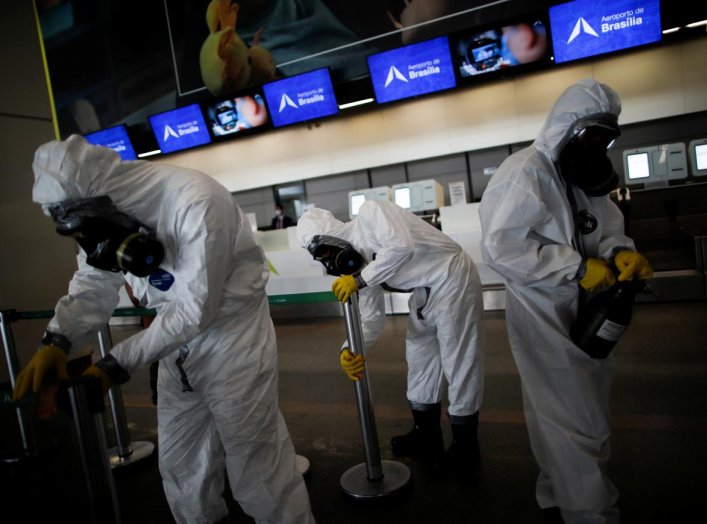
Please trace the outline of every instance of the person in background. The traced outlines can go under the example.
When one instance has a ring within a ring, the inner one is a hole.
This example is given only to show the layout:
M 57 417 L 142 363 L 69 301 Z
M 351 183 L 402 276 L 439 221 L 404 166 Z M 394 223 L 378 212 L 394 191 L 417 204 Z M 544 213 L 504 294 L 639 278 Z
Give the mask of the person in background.
M 391 443 L 394 454 L 402 456 L 412 456 L 434 465 L 444 464 L 454 472 L 466 475 L 479 466 L 478 422 L 483 390 L 484 370 L 483 350 L 484 334 L 482 321 L 483 305 L 480 280 L 474 263 L 458 244 L 422 219 L 390 202 L 367 200 L 360 208 L 357 217 L 348 223 L 342 223 L 326 210 L 315 208 L 306 212 L 297 223 L 298 241 L 337 278 L 332 289 L 342 303 L 347 301 L 352 293 L 359 292 L 364 344 L 369 348 L 380 335 L 385 321 L 384 290 L 410 293 L 406 354 L 408 368 L 407 395 L 414 423 L 410 433 L 393 437 Z M 340 354 L 341 367 L 350 379 L 356 381 L 365 368 L 362 355 L 353 355 L 346 342 Z M 454 440 L 445 453 L 440 422 L 442 395 L 447 384 L 448 412 Z M 344 274 L 339 266 L 346 260 L 355 274 Z
M 271 229 L 285 229 L 295 224 L 294 223 L 293 220 L 288 216 L 284 214 L 284 211 L 282 205 L 276 203 L 275 208 L 275 215 L 271 222 Z
M 121 162 L 119 155 L 110 149 L 89 144 L 76 134 L 64 141 L 54 141 L 41 146 L 35 154 L 33 198 L 54 221 L 58 233 L 75 238 L 80 246 L 79 266 L 69 285 L 68 294 L 59 300 L 38 351 L 17 378 L 13 395 L 17 399 L 40 389 L 46 376 L 66 378 L 67 354 L 82 347 L 109 320 L 119 300 L 119 290 L 127 281 L 140 305 L 158 310 L 150 326 L 121 342 L 83 373 L 100 378 L 105 393 L 113 384 L 124 384 L 133 372 L 158 359 L 158 435 L 159 467 L 167 500 L 177 523 L 214 523 L 229 514 L 223 495 L 226 469 L 234 500 L 257 522 L 313 523 L 308 494 L 301 474 L 297 471 L 293 446 L 278 404 L 277 347 L 265 290 L 268 274 L 264 254 L 230 192 L 212 178 L 197 171 L 141 161 Z
M 635 250 L 634 242 L 624 234 L 623 216 L 608 195 L 619 181 L 606 152 L 620 133 L 618 122 L 621 107 L 619 95 L 609 87 L 588 78 L 567 88 L 558 98 L 532 145 L 508 157 L 492 177 L 480 203 L 483 259 L 506 280 L 506 319 L 510 345 L 521 379 L 525 416 L 532 450 L 540 468 L 536 489 L 537 502 L 545 511 L 548 522 L 585 523 L 619 523 L 618 491 L 605 472 L 610 453 L 611 425 L 609 403 L 614 364 L 611 355 L 605 359 L 592 359 L 571 341 L 570 329 L 578 314 L 578 308 L 589 296 L 619 280 L 651 278 L 653 272 L 647 260 Z

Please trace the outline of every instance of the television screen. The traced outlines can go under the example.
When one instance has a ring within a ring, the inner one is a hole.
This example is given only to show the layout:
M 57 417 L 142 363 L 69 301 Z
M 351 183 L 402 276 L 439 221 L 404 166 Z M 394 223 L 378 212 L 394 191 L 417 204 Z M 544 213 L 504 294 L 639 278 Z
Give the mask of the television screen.
M 279 127 L 325 117 L 335 114 L 339 111 L 328 67 L 306 73 L 264 84 L 263 88 L 265 96 L 265 100 L 271 116 L 273 125 Z
M 660 0 L 576 0 L 549 8 L 550 24 L 555 62 L 560 63 L 661 41 Z
M 650 164 L 649 153 L 645 152 L 646 153 L 639 153 L 627 155 L 626 159 L 627 165 L 627 175 L 629 180 L 633 180 L 647 178 L 650 176 Z
M 409 209 L 411 205 L 411 195 L 409 186 L 402 188 L 396 188 L 394 191 L 394 200 L 395 204 L 405 209 Z
M 371 55 L 367 58 L 369 71 L 377 102 L 384 103 L 448 89 L 456 87 L 456 83 L 450 50 L 448 37 L 444 36 L 434 39 Z
M 364 203 L 366 199 L 365 194 L 351 195 L 351 215 L 357 215 L 360 207 Z
M 210 143 L 211 139 L 199 105 L 195 104 L 150 116 L 149 121 L 162 154 L 169 153 L 191 148 Z
M 210 131 L 214 139 L 249 132 L 255 129 L 269 127 L 270 120 L 263 96 L 259 93 L 253 93 L 230 97 L 205 105 L 205 112 Z
M 454 65 L 457 75 L 461 79 L 483 75 L 502 70 L 506 72 L 511 68 L 541 62 L 549 63 L 551 55 L 548 35 L 547 24 L 541 16 L 530 16 L 523 20 L 494 27 L 483 31 L 476 30 L 460 32 L 450 37 Z
M 123 160 L 136 160 L 137 156 L 130 139 L 125 125 L 120 125 L 90 133 L 85 135 L 85 139 L 92 144 L 106 147 L 118 152 Z

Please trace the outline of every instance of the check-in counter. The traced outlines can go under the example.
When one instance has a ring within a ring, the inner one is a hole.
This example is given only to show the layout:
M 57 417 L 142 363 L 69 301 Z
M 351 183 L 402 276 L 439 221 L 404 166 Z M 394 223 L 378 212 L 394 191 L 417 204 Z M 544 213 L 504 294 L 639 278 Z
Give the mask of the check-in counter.
M 296 237 L 296 226 L 281 230 L 259 231 L 257 236 L 264 249 L 270 266 L 271 274 L 266 290 L 270 299 L 272 313 L 274 317 L 333 316 L 342 316 L 342 311 L 338 303 L 318 303 L 314 300 L 308 302 L 307 297 L 330 291 L 332 282 L 334 277 L 327 275 L 322 265 L 314 260 L 304 248 L 300 247 Z M 477 265 L 483 288 L 485 310 L 505 309 L 505 290 L 502 278 L 482 261 L 480 246 L 481 232 L 478 210 L 478 203 L 473 203 L 440 208 L 442 231 L 458 243 L 471 257 Z M 407 314 L 409 294 L 385 292 L 386 314 Z M 278 308 L 277 304 L 296 304 L 297 308 Z

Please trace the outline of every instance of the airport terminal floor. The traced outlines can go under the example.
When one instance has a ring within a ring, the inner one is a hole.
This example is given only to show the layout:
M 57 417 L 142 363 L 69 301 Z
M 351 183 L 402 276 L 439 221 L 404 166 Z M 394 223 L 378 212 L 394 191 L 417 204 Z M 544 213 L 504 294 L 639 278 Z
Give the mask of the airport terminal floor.
M 280 405 L 298 453 L 311 461 L 306 480 L 315 517 L 320 524 L 379 523 L 544 523 L 544 516 L 535 503 L 534 491 L 537 468 L 530 450 L 523 415 L 519 378 L 507 342 L 504 311 L 485 311 L 484 319 L 487 335 L 485 400 L 480 415 L 481 470 L 465 479 L 448 478 L 409 459 L 393 458 L 389 444 L 391 436 L 409 431 L 411 420 L 405 397 L 406 371 L 404 344 L 407 316 L 388 316 L 383 336 L 368 354 L 370 385 L 382 459 L 403 462 L 412 472 L 409 486 L 392 495 L 372 500 L 356 500 L 343 493 L 339 478 L 350 468 L 365 461 L 354 387 L 339 369 L 337 351 L 346 333 L 343 316 L 301 319 L 281 318 L 274 312 L 279 347 Z M 635 306 L 633 322 L 615 349 L 616 374 L 612 396 L 613 434 L 609 474 L 621 492 L 618 503 L 624 523 L 671 523 L 696 521 L 704 506 L 704 483 L 707 459 L 707 302 L 646 303 Z M 37 428 L 46 447 L 37 457 L 10 464 L 0 463 L 2 522 L 39 522 L 61 520 L 82 523 L 78 487 L 70 479 L 73 470 L 69 442 L 56 433 L 66 429 L 58 419 Z M 145 459 L 113 470 L 122 522 L 133 524 L 160 524 L 173 522 L 163 494 L 155 453 Z M 147 368 L 121 388 L 131 440 L 156 442 L 156 410 L 152 403 Z M 252 523 L 228 497 L 231 510 L 227 523 Z M 114 342 L 130 334 L 136 327 L 112 327 Z M 14 421 L 4 412 L 2 426 L 5 435 Z M 448 422 L 442 418 L 446 444 L 451 438 Z M 106 431 L 110 445 L 110 422 Z

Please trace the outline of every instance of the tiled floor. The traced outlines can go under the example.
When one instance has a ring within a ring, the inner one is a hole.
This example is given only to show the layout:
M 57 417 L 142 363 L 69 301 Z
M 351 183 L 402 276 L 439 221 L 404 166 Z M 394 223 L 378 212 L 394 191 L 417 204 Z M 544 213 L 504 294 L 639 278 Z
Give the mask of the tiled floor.
M 337 352 L 345 333 L 343 318 L 276 319 L 280 360 L 280 404 L 298 453 L 308 458 L 312 466 L 306 480 L 314 513 L 320 524 L 375 523 L 541 523 L 544 519 L 534 500 L 535 463 L 530 452 L 523 416 L 518 376 L 507 344 L 504 312 L 487 312 L 484 319 L 487 335 L 486 383 L 480 430 L 483 468 L 465 482 L 442 477 L 410 460 L 395 459 L 389 451 L 390 436 L 407 431 L 411 423 L 405 397 L 404 341 L 406 316 L 388 316 L 383 338 L 368 354 L 370 383 L 382 459 L 401 461 L 412 471 L 410 485 L 400 493 L 376 500 L 354 500 L 342 493 L 340 478 L 349 468 L 365 462 L 353 386 L 339 370 Z M 624 523 L 667 523 L 696 521 L 686 515 L 702 508 L 707 462 L 707 302 L 670 304 L 641 304 L 636 307 L 632 324 L 615 350 L 617 370 L 612 400 L 614 431 L 610 475 L 622 493 L 619 501 Z M 39 522 L 43 516 L 80 517 L 80 490 L 74 467 L 61 445 L 33 460 L 2 466 L 2 513 L 25 511 L 26 522 Z M 123 523 L 170 523 L 154 455 L 135 464 L 113 470 Z M 122 389 L 132 440 L 155 442 L 155 408 L 151 405 L 147 370 L 141 371 Z M 230 522 L 253 522 L 233 504 Z M 133 328 L 112 328 L 115 342 L 130 333 Z M 39 429 L 45 442 L 50 440 L 47 434 L 62 425 Z M 3 416 L 3 434 L 13 421 Z M 447 443 L 451 437 L 447 423 L 443 426 Z

